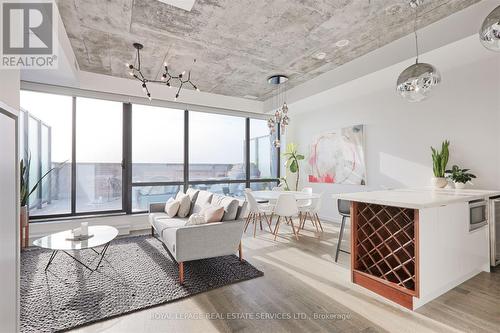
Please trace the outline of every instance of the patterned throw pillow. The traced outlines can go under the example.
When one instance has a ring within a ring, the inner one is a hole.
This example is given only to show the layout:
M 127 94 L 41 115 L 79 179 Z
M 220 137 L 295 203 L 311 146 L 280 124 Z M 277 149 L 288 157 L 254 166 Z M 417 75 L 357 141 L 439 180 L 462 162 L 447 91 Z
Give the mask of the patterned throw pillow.
M 188 195 L 181 192 L 177 193 L 176 198 L 175 200 L 180 202 L 180 206 L 178 211 L 177 214 L 178 217 L 184 217 L 188 216 L 191 208 L 191 201 L 189 195 Z
M 173 217 L 177 215 L 180 206 L 180 202 L 171 198 L 170 198 L 165 205 L 165 206 L 164 210 L 167 215 L 168 216 L 172 218 Z
M 186 226 L 191 225 L 199 225 L 204 224 L 206 223 L 205 218 L 205 216 L 200 214 L 192 214 L 189 218 L 188 222 L 185 224 Z

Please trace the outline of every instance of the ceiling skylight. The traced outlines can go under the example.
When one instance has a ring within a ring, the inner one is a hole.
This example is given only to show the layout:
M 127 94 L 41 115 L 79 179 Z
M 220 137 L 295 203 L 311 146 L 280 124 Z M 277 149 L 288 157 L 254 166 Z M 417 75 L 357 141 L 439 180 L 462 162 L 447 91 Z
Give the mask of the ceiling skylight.
M 171 5 L 182 9 L 187 11 L 191 11 L 192 7 L 193 7 L 196 0 L 157 0 L 163 3 Z

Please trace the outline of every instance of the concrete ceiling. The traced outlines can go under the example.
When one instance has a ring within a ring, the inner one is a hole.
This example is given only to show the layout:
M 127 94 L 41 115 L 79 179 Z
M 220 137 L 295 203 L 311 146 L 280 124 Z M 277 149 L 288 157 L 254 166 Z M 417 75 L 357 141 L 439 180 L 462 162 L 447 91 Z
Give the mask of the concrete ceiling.
M 192 79 L 202 91 L 238 97 L 257 96 L 259 100 L 266 100 L 274 93 L 265 80 L 270 74 L 283 73 L 290 76 L 289 87 L 296 86 L 383 46 L 412 32 L 414 13 L 409 7 L 406 0 L 197 0 L 190 12 L 155 0 L 56 0 L 69 38 L 81 70 L 121 77 L 128 77 L 124 64 L 135 60 L 135 51 L 132 46 L 133 41 L 143 43 L 142 60 L 143 71 L 150 77 L 156 77 L 165 58 L 176 73 L 192 68 Z M 426 0 L 419 10 L 419 27 L 424 27 L 480 1 L 478 0 Z M 335 46 L 337 41 L 348 39 L 350 43 L 344 47 Z M 324 59 L 317 59 L 313 56 L 321 52 L 327 53 Z

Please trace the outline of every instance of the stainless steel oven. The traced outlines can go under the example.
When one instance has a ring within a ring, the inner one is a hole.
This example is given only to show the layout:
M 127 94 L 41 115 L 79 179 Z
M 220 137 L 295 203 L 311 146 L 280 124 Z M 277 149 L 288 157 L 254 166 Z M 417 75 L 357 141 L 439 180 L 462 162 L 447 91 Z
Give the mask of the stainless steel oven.
M 476 200 L 469 202 L 469 232 L 480 228 L 488 224 L 488 201 L 483 199 L 479 200 Z
M 490 198 L 490 266 L 497 266 L 500 262 L 500 196 Z

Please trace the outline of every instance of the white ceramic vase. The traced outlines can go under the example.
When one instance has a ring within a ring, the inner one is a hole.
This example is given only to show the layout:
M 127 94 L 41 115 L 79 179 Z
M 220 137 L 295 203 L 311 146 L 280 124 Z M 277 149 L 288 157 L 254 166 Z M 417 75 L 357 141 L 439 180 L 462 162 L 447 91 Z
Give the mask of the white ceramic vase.
M 447 186 L 448 182 L 446 178 L 442 177 L 433 177 L 431 180 L 431 182 L 434 188 L 443 188 Z
M 455 182 L 454 185 L 455 189 L 465 189 L 466 185 L 466 183 L 461 183 Z

